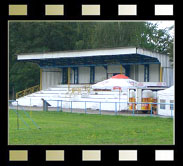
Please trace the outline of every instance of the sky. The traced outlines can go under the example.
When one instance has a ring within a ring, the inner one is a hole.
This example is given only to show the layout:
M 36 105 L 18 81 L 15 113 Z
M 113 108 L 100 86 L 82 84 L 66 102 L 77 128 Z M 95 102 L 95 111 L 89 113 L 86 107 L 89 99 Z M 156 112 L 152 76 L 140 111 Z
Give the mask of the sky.
M 164 21 L 149 21 L 153 23 L 158 23 L 158 25 L 159 29 L 163 29 L 171 27 L 173 24 L 174 26 L 174 21 L 170 20 L 172 21 L 166 21 L 168 20 Z M 173 36 L 174 36 L 174 30 L 175 26 L 170 32 L 170 35 Z

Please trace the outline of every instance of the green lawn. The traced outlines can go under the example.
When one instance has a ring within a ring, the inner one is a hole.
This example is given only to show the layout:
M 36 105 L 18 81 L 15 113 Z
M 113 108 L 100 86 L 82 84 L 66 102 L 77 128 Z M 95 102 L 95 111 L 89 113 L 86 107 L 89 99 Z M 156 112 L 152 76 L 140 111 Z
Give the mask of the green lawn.
M 9 145 L 47 145 L 80 144 L 86 145 L 87 144 L 107 144 L 111 145 L 115 144 L 132 145 L 142 145 L 173 144 L 173 119 L 168 118 L 148 117 L 126 116 L 102 115 L 80 114 L 74 113 L 52 112 L 43 112 L 33 111 L 31 116 L 34 121 L 42 128 L 38 130 L 25 115 L 24 120 L 29 124 L 31 128 L 27 128 L 23 122 L 19 121 L 21 129 L 17 130 L 17 117 L 15 111 L 9 110 Z M 19 111 L 19 112 L 23 117 L 23 112 Z

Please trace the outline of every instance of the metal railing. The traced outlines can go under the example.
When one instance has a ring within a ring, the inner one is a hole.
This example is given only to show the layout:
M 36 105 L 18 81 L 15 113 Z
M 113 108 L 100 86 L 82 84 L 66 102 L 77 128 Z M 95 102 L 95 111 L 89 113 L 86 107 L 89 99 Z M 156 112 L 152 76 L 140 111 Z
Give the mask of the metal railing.
M 171 114 L 166 116 L 173 117 L 174 115 L 174 103 L 166 103 L 140 102 L 111 102 L 93 101 L 75 101 L 57 100 L 45 100 L 45 102 L 47 102 L 51 104 L 52 106 L 51 102 L 56 102 L 58 106 L 54 107 L 56 110 L 54 111 L 61 112 L 69 112 L 73 113 L 74 111 L 77 112 L 85 113 L 86 114 L 93 111 L 93 112 L 97 113 L 98 110 L 98 114 L 103 114 L 101 113 L 107 114 L 110 112 L 114 112 L 115 115 L 126 113 L 131 114 L 134 116 L 136 114 L 146 113 L 146 115 L 148 115 L 152 116 L 157 115 L 158 105 L 160 108 L 160 105 L 169 105 L 170 107 Z M 137 107 L 139 105 L 145 105 L 143 104 L 148 104 L 150 108 L 150 109 L 146 110 L 142 110 L 144 109 L 138 110 Z M 89 103 L 93 103 L 98 104 L 98 108 L 92 110 L 91 108 L 87 107 L 87 103 L 88 105 Z M 112 104 L 114 109 L 111 109 L 111 111 L 103 109 L 102 108 L 102 107 L 107 104 Z M 120 110 L 120 105 L 122 104 L 126 104 L 128 108 L 127 110 Z M 78 109 L 73 106 L 74 103 L 78 103 L 76 104 L 83 108 Z M 68 103 L 70 104 L 66 107 L 64 107 L 63 103 Z M 129 107 L 131 103 L 132 104 L 132 108 L 130 111 Z M 83 103 L 83 106 L 81 106 L 81 103 Z M 52 108 L 53 110 L 53 107 L 51 107 Z M 91 111 L 88 111 L 89 110 Z
M 43 111 L 47 111 L 66 112 L 77 113 L 94 114 L 125 115 L 133 115 L 131 116 L 137 115 L 142 116 L 161 116 L 161 112 L 163 116 L 164 112 L 165 113 L 167 117 L 174 117 L 174 112 L 175 108 L 174 107 L 174 103 L 170 103 L 142 102 L 134 102 L 114 101 L 109 101 L 111 102 L 105 101 L 77 101 L 63 100 L 39 99 L 29 99 L 31 100 L 20 104 L 25 104 L 24 109 L 28 111 L 30 110 L 32 111 L 36 110 Z M 148 105 L 147 109 L 144 109 L 144 105 L 148 104 L 146 105 Z M 18 105 L 19 107 L 20 109 L 20 105 Z
M 16 93 L 16 99 L 20 98 L 21 97 L 25 96 L 32 93 L 36 92 L 40 90 L 40 85 L 36 85 L 36 86 L 31 87 Z
M 13 110 L 16 114 L 17 127 L 18 131 L 20 128 L 20 122 L 24 122 L 23 123 L 27 128 L 31 129 L 32 127 L 28 123 L 22 114 L 23 113 L 26 117 L 37 129 L 41 129 L 41 128 L 33 119 L 26 111 L 24 107 L 19 105 L 18 102 L 19 101 L 14 100 L 10 100 L 9 99 L 8 104 L 9 109 Z M 15 104 L 12 104 L 13 103 Z
M 68 89 L 69 89 L 67 93 L 66 92 L 66 96 L 70 96 L 69 97 L 76 95 L 80 95 L 83 93 L 80 93 L 84 91 L 87 92 L 89 94 L 91 90 L 90 84 L 86 85 L 82 87 L 71 87 L 73 88 L 69 87 Z

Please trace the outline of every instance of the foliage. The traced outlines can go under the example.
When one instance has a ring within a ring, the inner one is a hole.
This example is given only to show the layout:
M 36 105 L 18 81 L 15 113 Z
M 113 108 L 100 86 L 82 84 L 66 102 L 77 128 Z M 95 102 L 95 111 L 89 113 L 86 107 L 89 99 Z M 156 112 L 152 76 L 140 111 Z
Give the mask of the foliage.
M 39 66 L 30 62 L 17 62 L 17 55 L 22 53 L 45 52 L 82 49 L 105 48 L 134 46 L 156 51 L 161 53 L 165 53 L 172 57 L 173 57 L 173 38 L 169 34 L 167 29 L 158 29 L 156 24 L 149 23 L 145 22 L 10 22 L 9 25 L 9 92 L 12 96 L 13 91 L 17 92 L 26 88 L 39 84 Z

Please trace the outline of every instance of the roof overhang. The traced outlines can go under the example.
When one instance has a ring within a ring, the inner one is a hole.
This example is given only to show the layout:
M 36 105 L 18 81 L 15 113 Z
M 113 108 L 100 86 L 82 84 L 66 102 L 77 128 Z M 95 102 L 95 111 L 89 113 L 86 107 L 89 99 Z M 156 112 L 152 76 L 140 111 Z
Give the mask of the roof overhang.
M 127 48 L 115 48 L 87 50 L 75 51 L 50 52 L 46 53 L 22 54 L 18 55 L 17 58 L 18 60 L 34 62 L 34 63 L 38 63 L 41 67 L 62 67 L 89 66 L 95 66 L 100 65 L 117 64 L 127 65 L 134 64 L 150 64 L 155 63 L 153 64 L 161 63 L 162 68 L 163 66 L 168 67 L 167 63 L 169 59 L 167 55 L 165 55 L 145 50 L 140 48 L 133 47 L 129 47 Z

